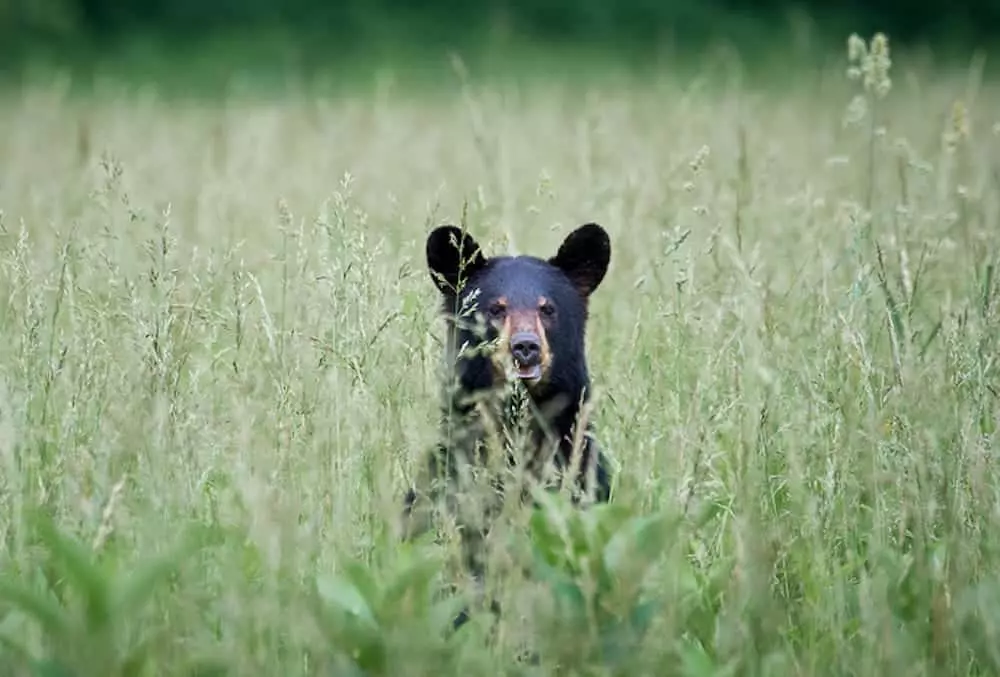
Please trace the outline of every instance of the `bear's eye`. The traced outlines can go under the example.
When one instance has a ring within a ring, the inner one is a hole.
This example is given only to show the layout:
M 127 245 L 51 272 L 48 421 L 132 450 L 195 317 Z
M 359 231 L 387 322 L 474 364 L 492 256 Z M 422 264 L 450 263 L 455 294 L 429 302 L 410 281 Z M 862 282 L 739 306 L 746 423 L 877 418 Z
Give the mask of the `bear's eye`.
M 498 302 L 490 304 L 487 310 L 488 315 L 492 319 L 500 319 L 505 315 L 506 309 L 505 305 Z
M 539 307 L 539 312 L 542 316 L 546 317 L 550 317 L 554 316 L 555 312 L 555 307 L 549 303 L 545 302 L 547 303 L 542 303 Z

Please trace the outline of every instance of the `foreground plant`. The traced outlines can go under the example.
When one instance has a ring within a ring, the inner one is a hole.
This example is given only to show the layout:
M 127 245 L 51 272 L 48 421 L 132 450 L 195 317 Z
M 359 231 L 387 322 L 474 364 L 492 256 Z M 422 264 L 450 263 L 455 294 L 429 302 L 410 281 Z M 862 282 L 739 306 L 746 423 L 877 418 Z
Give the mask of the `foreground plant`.
M 484 655 L 464 650 L 474 645 L 478 626 L 471 623 L 455 633 L 450 631 L 454 617 L 465 602 L 458 596 L 441 596 L 438 575 L 443 561 L 432 549 L 416 542 L 401 547 L 394 562 L 374 569 L 358 561 L 348 561 L 341 572 L 333 576 L 318 576 L 310 603 L 313 616 L 326 643 L 319 662 L 335 669 L 335 674 L 364 676 L 423 674 L 461 674 L 482 669 Z
M 38 677 L 127 677 L 143 674 L 156 644 L 165 638 L 170 629 L 163 626 L 156 631 L 142 626 L 138 619 L 153 595 L 205 541 L 204 534 L 193 530 L 166 552 L 127 567 L 102 557 L 59 528 L 46 516 L 36 520 L 36 533 L 44 554 L 36 576 L 0 576 L 0 601 L 10 609 L 0 620 L 0 651 L 5 655 L 0 664 L 10 669 L 14 666 Z M 37 643 L 26 640 L 38 636 Z
M 679 518 L 661 511 L 647 516 L 634 516 L 628 507 L 618 504 L 599 505 L 585 511 L 576 510 L 559 497 L 540 493 L 537 497 L 540 507 L 531 518 L 530 532 L 534 575 L 545 584 L 548 593 L 540 625 L 543 660 L 571 673 L 587 666 L 603 666 L 607 674 L 632 674 L 638 666 L 635 661 L 653 621 L 666 602 L 666 598 L 645 584 L 647 575 L 675 541 Z

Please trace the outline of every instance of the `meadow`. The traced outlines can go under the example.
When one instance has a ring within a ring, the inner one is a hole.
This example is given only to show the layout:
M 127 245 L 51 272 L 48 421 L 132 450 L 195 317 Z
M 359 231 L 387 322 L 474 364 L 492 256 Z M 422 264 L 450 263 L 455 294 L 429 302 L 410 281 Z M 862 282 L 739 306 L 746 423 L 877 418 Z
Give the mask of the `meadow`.
M 0 98 L 0 674 L 13 676 L 278 675 L 990 675 L 1000 670 L 1000 472 L 996 468 L 1000 340 L 1000 90 L 973 57 L 969 69 L 934 69 L 871 42 L 820 69 L 758 85 L 742 77 L 737 61 L 723 60 L 701 74 L 480 80 L 457 64 L 449 82 L 423 92 L 387 78 L 335 97 L 305 90 L 268 98 L 234 92 L 208 101 L 104 84 L 82 95 L 60 80 L 28 83 Z M 484 612 L 458 634 L 445 632 L 456 601 L 440 592 L 448 543 L 397 544 L 393 525 L 417 460 L 437 435 L 442 324 L 422 247 L 433 225 L 463 222 L 490 251 L 550 254 L 569 230 L 592 220 L 612 234 L 612 268 L 591 302 L 588 342 L 599 436 L 619 468 L 612 505 L 580 514 L 554 498 L 509 530 L 496 562 L 522 561 L 535 577 L 498 565 L 490 581 L 507 611 L 494 629 Z

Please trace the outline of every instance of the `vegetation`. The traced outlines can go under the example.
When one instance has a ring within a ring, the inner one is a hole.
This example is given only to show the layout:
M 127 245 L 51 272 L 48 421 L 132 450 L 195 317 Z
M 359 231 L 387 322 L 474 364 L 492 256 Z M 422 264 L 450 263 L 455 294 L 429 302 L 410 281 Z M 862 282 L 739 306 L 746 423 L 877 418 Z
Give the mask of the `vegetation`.
M 915 2 L 902 6 L 889 0 L 850 1 L 836 6 L 817 0 L 755 0 L 718 0 L 659 3 L 642 0 L 622 0 L 613 4 L 596 0 L 474 0 L 466 3 L 449 0 L 415 3 L 398 0 L 347 0 L 334 3 L 312 0 L 217 0 L 208 3 L 189 0 L 50 0 L 3 0 L 0 4 L 0 19 L 12 34 L 28 28 L 38 37 L 73 36 L 107 38 L 138 30 L 163 32 L 175 36 L 193 36 L 237 28 L 276 26 L 296 32 L 321 26 L 343 40 L 379 32 L 386 23 L 404 26 L 416 19 L 424 30 L 436 26 L 451 34 L 497 24 L 538 37 L 583 39 L 610 38 L 627 41 L 659 39 L 669 29 L 686 35 L 712 33 L 712 24 L 769 23 L 790 11 L 807 12 L 826 23 L 835 18 L 885 25 L 896 37 L 917 38 L 941 37 L 942 30 L 959 30 L 981 36 L 996 36 L 1000 7 L 997 0 L 960 0 L 943 14 L 939 3 Z M 410 39 L 418 39 L 411 26 Z
M 972 50 L 993 45 L 1000 26 L 999 0 L 959 0 L 943 12 L 939 3 L 872 0 L 832 4 L 815 0 L 691 0 L 656 3 L 648 0 L 494 0 L 402 2 L 397 0 L 212 0 L 0 0 L 0 82 L 6 83 L 26 69 L 48 66 L 71 69 L 76 77 L 122 69 L 147 79 L 166 60 L 188 76 L 263 70 L 280 75 L 354 71 L 373 57 L 411 64 L 415 56 L 439 61 L 443 52 L 457 50 L 467 58 L 515 54 L 536 42 L 599 53 L 641 64 L 664 59 L 674 68 L 689 60 L 697 61 L 719 44 L 739 50 L 747 63 L 772 54 L 777 43 L 798 48 L 785 58 L 817 60 L 841 49 L 843 37 L 848 31 L 886 31 L 897 49 L 933 45 L 937 57 L 966 59 Z
M 999 91 L 975 60 L 967 73 L 945 73 L 890 57 L 885 39 L 850 41 L 851 63 L 768 90 L 748 87 L 733 59 L 697 79 L 483 81 L 456 64 L 457 88 L 419 95 L 381 79 L 374 93 L 333 98 L 302 91 L 276 99 L 230 96 L 209 102 L 106 88 L 72 98 L 64 81 L 30 84 L 0 101 L 0 331 L 0 675 L 634 675 L 990 675 L 1000 670 L 1000 473 L 997 469 L 1000 169 Z M 579 514 L 555 496 L 512 520 L 496 543 L 490 582 L 506 612 L 494 628 L 483 611 L 456 635 L 445 630 L 465 591 L 448 592 L 449 539 L 400 547 L 392 529 L 416 456 L 435 438 L 440 350 L 435 291 L 423 262 L 423 240 L 432 225 L 464 220 L 489 250 L 549 251 L 579 222 L 600 221 L 613 235 L 612 268 L 591 304 L 590 344 L 599 436 L 621 466 L 613 505 Z

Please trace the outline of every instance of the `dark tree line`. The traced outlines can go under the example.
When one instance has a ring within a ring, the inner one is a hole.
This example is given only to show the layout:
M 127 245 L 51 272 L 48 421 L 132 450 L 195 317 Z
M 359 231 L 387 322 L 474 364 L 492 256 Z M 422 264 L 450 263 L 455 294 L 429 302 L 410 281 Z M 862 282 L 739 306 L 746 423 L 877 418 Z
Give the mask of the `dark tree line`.
M 788 8 L 786 0 L 527 0 L 421 0 L 413 3 L 400 0 L 0 0 L 0 40 L 30 42 L 86 39 L 95 44 L 137 31 L 184 37 L 200 37 L 216 31 L 259 27 L 321 33 L 344 40 L 361 39 L 387 21 L 415 27 L 413 39 L 421 39 L 419 27 L 436 26 L 438 31 L 468 31 L 502 21 L 519 32 L 543 38 L 623 40 L 639 44 L 657 39 L 667 31 L 687 35 L 723 33 L 729 20 L 766 26 L 770 17 L 779 22 Z M 943 36 L 993 39 L 1000 30 L 1000 0 L 954 0 L 948 3 L 928 0 L 843 0 L 835 4 L 826 0 L 800 0 L 798 7 L 816 16 L 819 29 L 831 24 L 826 19 L 837 18 L 861 31 L 886 30 L 894 40 L 935 39 Z

